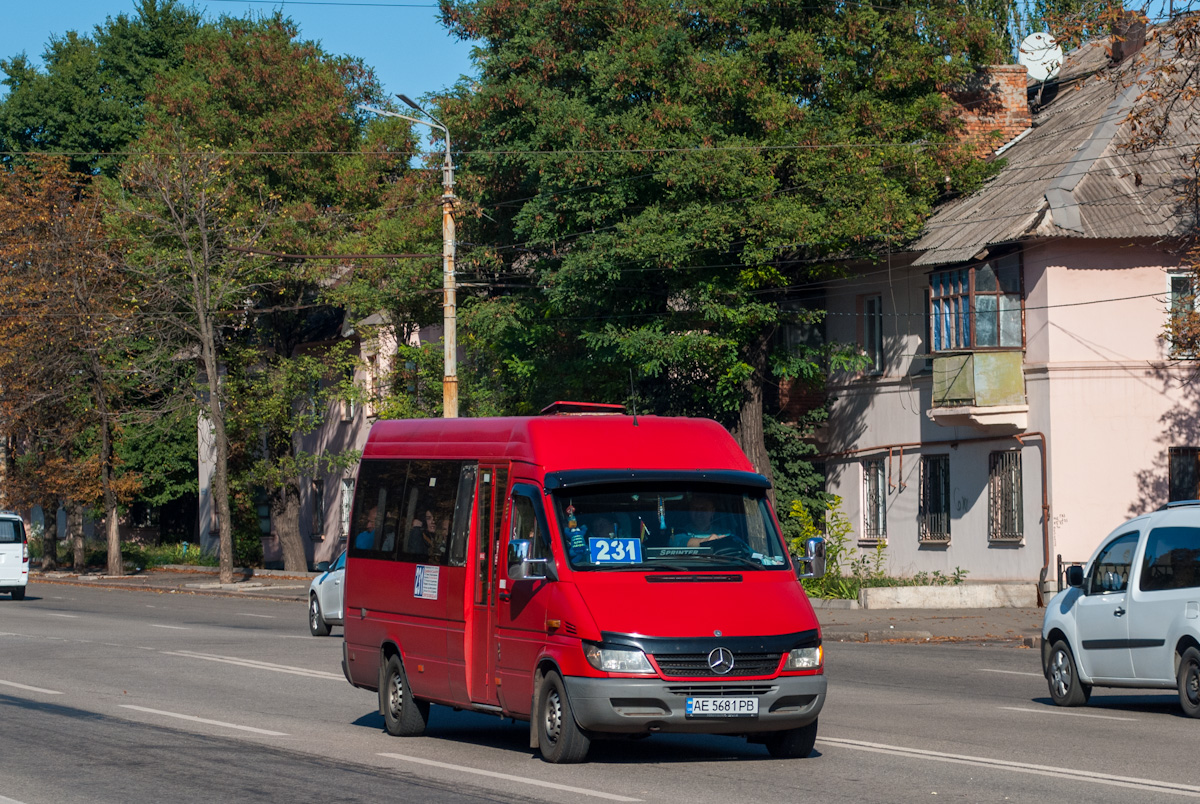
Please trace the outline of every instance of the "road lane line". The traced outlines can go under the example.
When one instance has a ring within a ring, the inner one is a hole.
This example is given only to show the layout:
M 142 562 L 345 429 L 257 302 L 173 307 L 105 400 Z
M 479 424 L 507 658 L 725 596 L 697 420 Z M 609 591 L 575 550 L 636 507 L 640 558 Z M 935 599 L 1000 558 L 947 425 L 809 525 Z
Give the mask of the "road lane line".
M 241 616 L 259 618 L 271 619 L 275 619 L 276 617 L 272 615 L 267 615 L 248 613 L 237 613 L 237 616 Z
M 178 630 L 190 630 L 190 628 L 177 626 L 157 624 L 148 624 L 152 627 L 167 629 Z
M 61 613 L 45 612 L 46 616 L 77 619 L 78 617 L 77 615 L 63 614 Z
M 227 728 L 251 732 L 268 736 L 287 736 L 286 733 L 274 731 L 209 719 L 183 714 L 164 711 L 132 705 L 120 705 L 121 707 L 145 713 L 153 714 Z
M 345 675 L 304 668 L 274 664 L 237 657 L 205 654 L 188 651 L 163 651 L 167 655 L 231 664 L 246 667 L 317 678 L 345 681 Z
M 1044 673 L 1038 673 L 1022 671 L 1015 671 L 998 669 L 984 668 L 979 668 L 980 672 L 985 672 L 1017 675 L 1028 676 L 1040 678 L 1045 678 Z
M 18 801 L 14 799 L 8 798 L 0 794 L 0 804 L 23 804 L 23 802 Z
M 461 772 L 468 773 L 567 792 L 615 801 L 628 802 L 639 802 L 643 800 L 583 788 L 575 787 L 512 775 L 442 762 L 423 758 L 392 753 L 380 753 L 379 756 Z
M 1080 712 L 1064 711 L 1059 708 L 1048 708 L 1040 709 L 1013 707 L 997 707 L 1004 710 L 1040 714 L 1048 714 L 1058 716 L 1071 716 L 1134 722 L 1136 718 L 1123 717 Z
M 31 686 L 14 682 L 0 680 L 0 685 L 51 695 L 59 695 L 64 694 L 63 692 Z
M 1200 787 L 1148 779 L 1118 776 L 1103 773 L 1009 761 L 986 757 L 953 754 L 907 747 L 828 737 L 818 737 L 816 742 L 829 744 L 851 749 L 897 756 L 967 765 L 995 770 L 1046 776 L 1096 784 L 1154 792 L 1168 793 L 1200 799 Z

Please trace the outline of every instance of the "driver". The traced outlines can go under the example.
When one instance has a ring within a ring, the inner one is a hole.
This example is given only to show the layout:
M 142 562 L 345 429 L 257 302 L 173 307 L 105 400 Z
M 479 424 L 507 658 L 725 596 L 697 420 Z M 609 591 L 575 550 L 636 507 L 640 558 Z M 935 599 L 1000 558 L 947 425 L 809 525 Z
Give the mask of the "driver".
M 694 498 L 689 516 L 689 537 L 686 543 L 690 548 L 715 540 L 728 538 L 732 535 L 728 532 L 722 532 L 718 524 L 714 504 L 711 499 L 704 497 Z

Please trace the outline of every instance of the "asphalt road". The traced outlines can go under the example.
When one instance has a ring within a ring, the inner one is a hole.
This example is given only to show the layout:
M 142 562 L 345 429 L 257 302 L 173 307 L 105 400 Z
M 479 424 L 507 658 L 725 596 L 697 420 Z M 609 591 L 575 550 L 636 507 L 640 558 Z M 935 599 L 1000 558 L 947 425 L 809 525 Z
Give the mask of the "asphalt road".
M 695 804 L 755 801 L 872 802 L 945 801 L 1154 801 L 1200 798 L 1200 764 L 1194 760 L 1200 724 L 1181 715 L 1174 697 L 1158 692 L 1096 692 L 1089 707 L 1067 711 L 1050 705 L 1035 650 L 1009 646 L 829 643 L 826 650 L 830 691 L 813 756 L 802 760 L 771 760 L 762 747 L 731 738 L 660 735 L 645 740 L 595 743 L 587 765 L 552 767 L 527 748 L 528 726 L 434 706 L 428 737 L 399 739 L 385 735 L 373 694 L 350 687 L 340 673 L 340 629 L 324 639 L 307 635 L 304 604 L 34 584 L 22 603 L 0 594 L 0 803 L 256 800 L 278 802 L 417 800 L 422 802 L 513 801 L 684 801 Z

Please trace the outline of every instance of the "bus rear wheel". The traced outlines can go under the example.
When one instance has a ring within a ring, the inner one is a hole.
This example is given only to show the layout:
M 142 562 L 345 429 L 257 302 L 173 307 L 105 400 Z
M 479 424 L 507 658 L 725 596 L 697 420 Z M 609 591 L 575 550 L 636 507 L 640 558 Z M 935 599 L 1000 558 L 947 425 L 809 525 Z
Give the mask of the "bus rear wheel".
M 583 761 L 590 748 L 590 739 L 577 725 L 561 676 L 554 670 L 545 675 L 539 692 L 537 712 L 538 742 L 543 759 L 553 764 L 571 764 Z
M 428 702 L 417 700 L 413 696 L 399 655 L 393 654 L 388 659 L 384 667 L 382 684 L 380 688 L 381 708 L 383 713 L 387 732 L 394 736 L 419 736 L 425 732 L 430 706 Z

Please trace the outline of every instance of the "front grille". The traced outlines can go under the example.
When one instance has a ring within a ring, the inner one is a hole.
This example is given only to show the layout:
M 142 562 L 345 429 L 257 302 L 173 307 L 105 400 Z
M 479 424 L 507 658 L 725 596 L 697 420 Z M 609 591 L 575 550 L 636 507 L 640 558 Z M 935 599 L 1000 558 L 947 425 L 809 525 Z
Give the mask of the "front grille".
M 700 654 L 654 654 L 655 661 L 664 676 L 679 677 L 687 677 L 726 678 L 752 676 L 769 676 L 775 674 L 781 661 L 781 653 L 734 653 L 734 662 L 732 670 L 728 673 L 719 675 L 710 668 L 707 652 Z
M 702 696 L 749 695 L 760 696 L 770 694 L 777 687 L 769 684 L 757 684 L 730 685 L 711 684 L 697 685 L 668 685 L 666 689 L 673 694 L 683 696 Z

